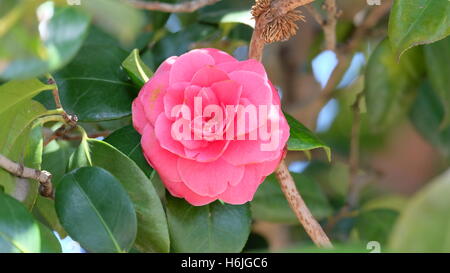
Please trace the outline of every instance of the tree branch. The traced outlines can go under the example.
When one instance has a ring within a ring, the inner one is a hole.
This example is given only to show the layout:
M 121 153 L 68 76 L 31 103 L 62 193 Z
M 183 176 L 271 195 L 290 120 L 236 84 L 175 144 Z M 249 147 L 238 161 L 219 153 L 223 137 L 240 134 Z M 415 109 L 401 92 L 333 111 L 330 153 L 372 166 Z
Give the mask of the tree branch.
M 282 160 L 275 173 L 278 180 L 289 204 L 307 233 L 315 244 L 320 247 L 332 247 L 332 244 L 320 225 L 310 212 L 297 189 L 294 181 L 290 173 L 284 160 Z M 312 1 L 289 1 L 275 0 L 271 1 L 265 0 L 257 0 L 255 5 L 252 9 L 252 12 L 255 17 L 256 22 L 250 45 L 249 53 L 249 57 L 261 61 L 262 59 L 263 49 L 266 43 L 261 34 L 265 31 L 265 28 L 270 27 L 270 22 L 276 20 L 275 16 L 281 16 L 290 12 L 286 7 L 297 7 L 301 5 L 298 3 L 308 3 Z M 274 5 L 282 9 L 282 12 L 278 11 L 276 15 L 272 14 Z
M 19 163 L 17 163 L 0 154 L 0 167 L 4 169 L 13 175 L 23 178 L 30 179 L 34 179 L 40 183 L 39 190 L 40 194 L 45 197 L 53 199 L 54 197 L 54 193 L 53 186 L 51 180 L 51 174 L 46 171 L 42 171 L 26 167 Z
M 295 214 L 307 233 L 318 247 L 331 248 L 332 244 L 320 225 L 316 220 L 304 202 L 299 192 L 296 187 L 295 182 L 292 177 L 284 160 L 283 160 L 275 172 L 276 177 L 279 182 L 289 204 Z
M 148 2 L 136 0 L 127 0 L 128 3 L 137 8 L 148 10 L 152 10 L 173 13 L 186 13 L 193 12 L 205 6 L 211 5 L 220 1 L 221 0 L 194 0 L 187 2 L 185 2 L 174 4 L 159 2 Z
M 327 12 L 327 19 L 322 26 L 324 31 L 326 47 L 326 49 L 335 51 L 336 49 L 337 40 L 336 35 L 336 28 L 338 15 L 338 10 L 336 4 L 336 0 L 325 0 L 324 7 L 324 8 Z

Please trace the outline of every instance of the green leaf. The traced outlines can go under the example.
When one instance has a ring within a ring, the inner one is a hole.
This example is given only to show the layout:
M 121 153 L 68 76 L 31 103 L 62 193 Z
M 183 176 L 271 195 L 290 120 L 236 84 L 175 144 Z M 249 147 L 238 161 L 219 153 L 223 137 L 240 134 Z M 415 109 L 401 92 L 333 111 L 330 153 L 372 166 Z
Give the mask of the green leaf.
M 321 141 L 316 135 L 290 115 L 284 112 L 284 114 L 290 127 L 290 135 L 287 146 L 288 146 L 288 150 L 293 151 L 309 151 L 314 149 L 321 148 L 326 152 L 327 158 L 331 161 L 331 148 Z
M 69 165 L 69 169 L 88 165 L 97 166 L 106 169 L 118 179 L 129 195 L 135 207 L 138 223 L 138 230 L 135 245 L 138 250 L 145 252 L 169 252 L 169 234 L 165 214 L 160 200 L 151 181 L 146 176 L 136 164 L 135 162 L 106 142 L 91 139 L 84 140 L 73 156 Z
M 0 115 L 6 111 L 17 104 L 29 99 L 30 99 L 39 93 L 45 90 L 49 90 L 54 88 L 54 85 L 48 85 L 44 84 L 37 79 L 30 79 L 26 80 L 20 80 L 10 81 L 0 86 Z
M 441 127 L 443 128 L 450 125 L 450 82 L 448 78 L 450 74 L 450 37 L 443 40 L 424 47 L 425 54 L 426 60 L 427 68 L 429 79 L 434 90 L 439 97 L 444 106 L 445 113 L 445 117 L 442 122 Z
M 199 207 L 193 206 L 182 199 L 177 198 L 167 195 L 167 215 L 173 251 L 178 252 L 210 253 L 211 252 L 240 252 L 243 248 L 247 240 L 250 233 L 251 222 L 250 211 L 248 204 L 242 205 L 235 205 L 223 204 L 217 201 L 211 204 Z
M 368 62 L 365 77 L 365 94 L 368 117 L 369 124 L 373 130 L 381 131 L 391 126 L 407 112 L 416 94 L 416 88 L 422 78 L 424 70 L 424 66 L 422 62 L 422 52 L 420 48 L 413 49 L 403 56 L 399 64 L 387 40 L 383 40 L 372 54 Z
M 412 122 L 422 136 L 438 149 L 437 150 L 445 156 L 450 158 L 450 125 L 445 128 L 441 128 L 445 115 L 443 103 L 439 99 L 436 92 L 431 87 L 429 83 L 425 82 L 422 86 L 415 102 L 411 110 L 410 117 Z
M 37 14 L 53 15 L 47 22 L 34 20 L 35 33 L 31 36 L 25 38 L 29 40 L 33 39 L 41 46 L 44 53 L 31 55 L 19 54 L 16 56 L 11 56 L 11 61 L 7 66 L 4 71 L 0 71 L 0 78 L 8 79 L 17 78 L 27 78 L 40 76 L 47 72 L 56 70 L 67 64 L 76 54 L 80 48 L 87 33 L 90 19 L 88 15 L 73 7 L 54 7 L 53 2 L 46 2 L 37 9 Z M 30 21 L 25 18 L 22 18 L 18 21 L 22 24 Z M 39 41 L 39 36 L 36 29 L 39 24 L 40 37 L 41 41 Z
M 195 43 L 201 42 L 208 39 L 215 33 L 217 33 L 217 29 L 209 25 L 203 24 L 193 24 L 178 32 L 170 34 L 166 36 L 157 43 L 155 45 L 152 50 L 153 54 L 155 58 L 155 63 L 158 65 L 164 61 L 167 58 L 171 56 L 178 56 L 183 54 L 192 49 Z
M 139 51 L 138 49 L 134 49 L 130 55 L 123 61 L 122 65 L 124 69 L 125 69 L 132 80 L 137 86 L 142 87 L 149 79 L 153 74 L 153 73 L 150 69 L 141 59 L 139 55 Z
M 0 123 L 2 127 L 0 130 L 0 153 L 14 161 L 22 163 L 29 163 L 38 168 L 40 163 L 38 162 L 39 156 L 39 147 L 34 145 L 39 145 L 39 143 L 31 142 L 37 138 L 37 142 L 39 142 L 39 135 L 30 135 L 33 121 L 46 113 L 46 109 L 42 105 L 37 102 L 29 100 L 24 100 L 20 102 L 13 104 L 13 107 L 8 107 L 8 110 L 0 113 Z M 11 194 L 22 201 L 27 200 L 27 205 L 31 208 L 34 198 L 28 199 L 28 193 L 35 195 L 36 185 L 33 185 L 34 181 L 29 182 L 11 175 L 3 169 L 0 169 L 0 185 L 3 186 L 5 193 Z M 0 92 L 0 101 L 2 101 L 2 97 Z
M 450 34 L 450 4 L 448 0 L 410 0 L 406 1 L 394 1 L 389 20 L 389 30 L 388 28 L 389 39 L 392 46 L 395 59 L 397 59 L 408 49 L 418 45 L 431 43 L 444 38 Z
M 54 76 L 58 86 L 62 103 L 65 110 L 69 112 L 77 115 L 80 121 L 96 121 L 117 119 L 131 115 L 131 103 L 137 91 L 135 87 L 129 82 L 126 74 L 121 68 L 122 61 L 127 57 L 127 53 L 116 44 L 114 44 L 114 40 L 103 33 L 93 28 L 90 32 L 89 36 L 82 48 L 72 62 L 63 69 L 57 72 Z
M 365 242 L 378 241 L 381 245 L 386 243 L 399 214 L 398 212 L 393 210 L 387 209 L 373 209 L 375 210 L 361 211 L 360 213 L 356 218 L 356 225 L 355 227 L 358 232 L 359 238 Z
M 422 190 L 413 197 L 402 212 L 398 220 L 390 237 L 390 248 L 395 251 L 408 252 L 450 252 L 450 231 L 449 227 L 450 223 L 450 200 L 448 197 L 450 194 L 450 171 L 446 171 L 445 173 L 436 178 Z
M 42 169 L 49 171 L 52 175 L 52 182 L 54 187 L 56 188 L 60 180 L 66 172 L 66 168 L 68 164 L 70 156 L 75 150 L 68 142 L 55 140 L 49 143 L 45 146 L 42 158 Z M 51 229 L 57 231 L 61 238 L 65 238 L 67 234 L 59 222 L 56 213 L 53 200 L 39 196 L 38 196 L 33 210 L 33 214 Z
M 42 130 L 41 126 L 36 126 L 30 130 L 30 132 L 28 136 L 23 164 L 28 167 L 39 170 L 41 169 L 42 158 L 43 148 L 43 139 Z M 39 194 L 38 193 L 39 184 L 37 181 L 24 179 L 16 179 L 16 188 L 14 196 L 16 197 L 20 194 L 24 194 L 26 195 L 18 200 L 23 200 L 22 202 L 25 206 L 31 210 L 34 205 Z
M 22 253 L 39 252 L 41 243 L 40 236 L 40 232 L 38 224 L 24 206 L 18 201 L 0 191 L 0 253 L 6 253 L 17 252 Z
M 90 0 L 82 2 L 81 8 L 92 15 L 97 25 L 99 25 L 102 29 L 118 38 L 122 43 L 127 44 L 131 43 L 137 36 L 143 27 L 144 21 L 144 17 L 141 11 L 119 0 Z
M 135 162 L 144 173 L 149 177 L 153 174 L 153 169 L 144 157 L 141 145 L 141 135 L 134 129 L 132 125 L 128 125 L 117 130 L 110 134 L 104 141 L 110 144 Z
M 279 184 L 274 175 L 269 175 L 259 187 L 251 204 L 252 215 L 254 219 L 264 221 L 288 223 L 297 223 L 298 221 L 295 215 L 289 205 L 283 193 Z M 293 173 L 291 173 L 296 183 L 297 188 L 301 194 L 305 202 L 314 216 L 318 219 L 323 219 L 331 215 L 333 211 L 326 197 L 322 191 L 319 185 L 304 175 Z
M 52 232 L 51 230 L 41 223 L 38 222 L 40 233 L 41 242 L 40 251 L 42 253 L 60 253 L 62 252 L 61 245 L 56 237 Z
M 136 215 L 130 199 L 118 180 L 106 170 L 96 167 L 83 167 L 66 174 L 60 182 L 56 190 L 55 203 L 57 213 L 61 223 L 70 235 L 75 241 L 79 242 L 82 247 L 91 252 L 124 252 L 130 249 L 135 239 L 137 230 Z

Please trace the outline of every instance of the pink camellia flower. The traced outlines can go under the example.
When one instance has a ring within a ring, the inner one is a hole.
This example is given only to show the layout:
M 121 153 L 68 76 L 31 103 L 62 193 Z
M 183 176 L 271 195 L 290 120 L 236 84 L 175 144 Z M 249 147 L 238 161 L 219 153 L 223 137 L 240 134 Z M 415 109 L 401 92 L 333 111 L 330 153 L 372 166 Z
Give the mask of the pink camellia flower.
M 183 198 L 193 205 L 200 206 L 210 203 L 218 199 L 231 204 L 242 204 L 252 200 L 257 189 L 264 179 L 275 170 L 285 153 L 284 148 L 289 137 L 289 127 L 285 118 L 280 109 L 280 101 L 278 93 L 269 80 L 262 64 L 255 60 L 239 61 L 226 53 L 215 49 L 196 49 L 177 57 L 170 57 L 161 65 L 150 80 L 146 83 L 133 103 L 132 110 L 134 127 L 142 136 L 141 142 L 145 157 L 149 163 L 159 174 L 168 191 L 174 196 Z

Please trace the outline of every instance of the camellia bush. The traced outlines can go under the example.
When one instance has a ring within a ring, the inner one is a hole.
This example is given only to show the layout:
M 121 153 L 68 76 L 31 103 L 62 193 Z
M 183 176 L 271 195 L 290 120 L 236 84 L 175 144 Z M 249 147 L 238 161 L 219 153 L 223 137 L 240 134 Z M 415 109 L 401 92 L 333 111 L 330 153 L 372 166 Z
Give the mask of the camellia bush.
M 450 80 L 450 2 L 446 0 L 191 0 L 163 0 L 159 2 L 131 0 L 0 0 L 0 252 L 67 252 L 76 245 L 79 252 L 450 252 L 450 247 Z

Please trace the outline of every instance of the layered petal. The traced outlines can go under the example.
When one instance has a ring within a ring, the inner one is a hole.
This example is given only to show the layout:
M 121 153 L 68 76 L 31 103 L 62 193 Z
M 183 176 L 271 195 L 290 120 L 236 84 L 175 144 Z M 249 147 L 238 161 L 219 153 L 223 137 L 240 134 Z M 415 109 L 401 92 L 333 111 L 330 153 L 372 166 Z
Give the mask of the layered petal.
M 189 52 L 178 57 L 172 66 L 170 70 L 170 75 L 169 80 L 170 84 L 178 82 L 190 82 L 197 71 L 206 66 L 210 65 L 214 65 L 215 61 L 211 56 L 204 52 L 198 50 L 196 51 L 194 50 Z
M 258 187 L 263 181 L 264 177 L 259 176 L 255 165 L 250 165 L 245 167 L 245 173 L 241 181 L 235 185 L 230 185 L 224 193 L 220 194 L 218 198 L 224 202 L 231 204 L 240 205 L 252 200 L 256 191 Z
M 142 150 L 143 148 L 144 155 L 148 162 L 161 176 L 166 178 L 172 181 L 182 181 L 177 171 L 168 166 L 176 166 L 179 157 L 176 155 L 162 148 L 159 143 L 155 136 L 153 127 L 151 125 L 147 125 L 144 130 L 141 140 Z
M 244 174 L 245 166 L 234 166 L 221 159 L 212 162 L 204 163 L 200 163 L 190 159 L 178 158 L 177 167 L 178 171 L 182 180 L 187 187 L 197 194 L 204 196 L 214 197 L 224 192 L 227 188 L 229 183 L 233 183 L 241 180 Z

